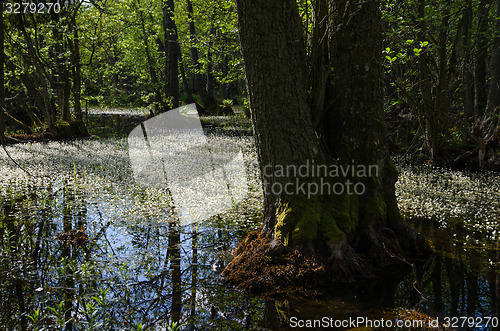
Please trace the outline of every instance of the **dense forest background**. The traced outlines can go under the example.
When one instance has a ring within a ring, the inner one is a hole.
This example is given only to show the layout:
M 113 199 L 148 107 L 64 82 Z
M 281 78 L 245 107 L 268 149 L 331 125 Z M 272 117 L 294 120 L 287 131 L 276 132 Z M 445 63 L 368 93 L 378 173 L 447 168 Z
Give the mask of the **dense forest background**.
M 65 137 L 83 136 L 88 134 L 82 119 L 85 108 L 98 106 L 143 108 L 154 115 L 186 103 L 196 102 L 208 112 L 215 114 L 225 106 L 239 105 L 247 107 L 243 67 L 239 46 L 238 26 L 234 1 L 227 0 L 210 1 L 188 0 L 140 0 L 106 1 L 60 1 L 60 8 L 40 9 L 21 5 L 18 13 L 12 12 L 13 1 L 0 1 L 4 9 L 0 29 L 0 72 L 1 131 L 13 134 Z M 498 145 L 500 98 L 500 1 L 482 0 L 413 0 L 409 1 L 392 0 L 381 3 L 385 28 L 385 113 L 389 128 L 391 149 L 408 150 L 435 164 L 449 164 L 460 167 L 496 168 L 499 162 Z M 320 80 L 335 82 L 335 77 L 323 77 L 316 73 L 314 55 L 322 37 L 313 35 L 314 26 L 321 23 L 322 8 L 328 8 L 328 0 L 298 0 L 306 40 L 310 75 L 308 84 L 312 87 Z M 311 104 L 318 103 L 322 96 L 310 94 Z M 323 72 L 336 75 L 326 68 Z

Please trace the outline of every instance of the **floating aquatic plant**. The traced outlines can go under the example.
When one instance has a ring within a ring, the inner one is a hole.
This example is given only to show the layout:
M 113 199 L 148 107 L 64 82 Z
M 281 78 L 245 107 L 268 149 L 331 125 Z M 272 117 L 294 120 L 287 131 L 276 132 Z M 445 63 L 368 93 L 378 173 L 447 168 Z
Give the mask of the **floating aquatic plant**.
M 494 237 L 499 228 L 500 216 L 500 175 L 494 172 L 476 173 L 439 168 L 439 169 L 423 166 L 419 167 L 405 166 L 399 169 L 400 173 L 396 188 L 396 193 L 400 209 L 404 216 L 410 218 L 424 218 L 433 219 L 440 222 L 441 226 L 446 227 L 448 222 L 462 221 L 465 226 L 471 229 L 484 231 L 489 233 Z

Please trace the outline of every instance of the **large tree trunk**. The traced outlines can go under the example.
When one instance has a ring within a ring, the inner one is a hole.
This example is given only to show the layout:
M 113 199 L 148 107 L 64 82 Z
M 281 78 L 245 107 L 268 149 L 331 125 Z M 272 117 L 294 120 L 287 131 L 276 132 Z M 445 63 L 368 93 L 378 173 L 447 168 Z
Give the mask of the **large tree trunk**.
M 334 218 L 342 232 L 346 235 L 350 245 L 357 253 L 367 255 L 374 261 L 386 259 L 384 243 L 387 247 L 405 246 L 400 254 L 413 248 L 417 234 L 402 221 L 397 204 L 394 185 L 397 179 L 397 172 L 390 160 L 387 145 L 387 130 L 384 121 L 384 102 L 382 52 L 382 27 L 379 1 L 372 0 L 357 4 L 347 0 L 335 0 L 333 23 L 339 25 L 329 28 L 334 32 L 331 37 L 332 46 L 330 55 L 334 76 L 331 86 L 332 109 L 328 111 L 322 131 L 330 158 L 337 160 L 343 167 L 353 163 L 368 168 L 376 165 L 377 173 L 372 173 L 365 177 L 353 180 L 360 180 L 366 188 L 366 193 L 334 197 L 338 202 L 334 206 Z M 381 235 L 382 231 L 386 237 L 391 233 L 400 240 L 389 244 L 385 243 L 389 239 Z
M 330 72 L 328 64 L 329 57 L 328 54 L 328 39 L 327 30 L 329 21 L 328 20 L 329 13 L 327 0 L 316 0 L 313 5 L 312 20 L 313 27 L 311 47 L 310 51 L 311 55 L 311 68 L 309 76 L 311 89 L 310 98 L 310 103 L 313 119 L 314 128 L 317 129 L 326 110 L 329 106 L 327 98 L 327 82 Z
M 315 275 L 334 282 L 353 280 L 362 273 L 368 272 L 370 264 L 382 264 L 391 261 L 391 254 L 404 254 L 415 247 L 416 233 L 402 222 L 395 199 L 394 186 L 397 174 L 389 159 L 385 140 L 386 128 L 383 121 L 382 54 L 382 40 L 379 1 L 366 1 L 360 4 L 352 4 L 347 0 L 335 0 L 333 22 L 340 25 L 329 28 L 336 33 L 332 36 L 331 64 L 334 68 L 332 98 L 319 132 L 315 132 L 307 96 L 305 48 L 297 5 L 294 0 L 237 0 L 237 7 L 242 51 L 252 118 L 264 189 L 264 221 L 260 236 L 251 235 L 236 252 L 237 256 L 222 275 L 231 282 L 249 284 L 253 280 L 262 285 L 262 273 L 280 278 L 285 273 L 287 280 Z M 256 253 L 264 251 L 272 256 L 283 256 L 295 270 L 260 267 L 272 263 L 263 256 L 261 261 Z M 345 169 L 356 166 L 362 166 L 366 174 L 333 175 L 329 172 L 318 175 L 318 169 Z M 298 263 L 302 256 L 310 256 L 312 263 Z M 353 184 L 358 184 L 367 192 L 353 190 Z
M 308 160 L 313 160 L 318 157 L 319 146 L 315 138 L 306 94 L 304 42 L 301 35 L 299 17 L 294 1 L 241 0 L 237 2 L 242 51 L 244 59 L 248 94 L 254 131 L 259 158 L 263 175 L 265 166 L 291 165 L 298 167 Z M 286 197 L 271 193 L 271 187 L 275 182 L 284 185 L 294 179 L 285 177 L 262 176 L 265 193 L 265 209 L 264 232 L 270 234 L 274 233 L 276 222 L 276 201 Z

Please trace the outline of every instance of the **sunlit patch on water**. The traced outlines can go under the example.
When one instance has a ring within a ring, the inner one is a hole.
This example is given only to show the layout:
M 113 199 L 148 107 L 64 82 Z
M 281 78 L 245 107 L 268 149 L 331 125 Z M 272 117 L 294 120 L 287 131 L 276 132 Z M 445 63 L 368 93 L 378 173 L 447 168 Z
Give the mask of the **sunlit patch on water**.
M 436 169 L 424 166 L 422 167 L 406 167 L 400 170 L 399 180 L 396 184 L 396 191 L 400 209 L 403 215 L 408 218 L 426 218 L 435 220 L 444 227 L 458 222 L 471 229 L 487 232 L 493 238 L 498 238 L 498 232 L 500 225 L 500 174 L 494 172 L 476 173 L 443 169 Z

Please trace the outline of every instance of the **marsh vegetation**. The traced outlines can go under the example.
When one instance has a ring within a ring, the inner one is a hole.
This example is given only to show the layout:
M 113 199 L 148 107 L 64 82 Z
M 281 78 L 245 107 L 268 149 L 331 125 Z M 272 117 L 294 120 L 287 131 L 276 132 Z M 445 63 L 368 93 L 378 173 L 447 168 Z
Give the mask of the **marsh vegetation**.
M 171 212 L 172 208 L 165 191 L 160 188 L 144 188 L 136 183 L 131 170 L 126 139 L 117 137 L 76 141 L 23 144 L 7 147 L 10 153 L 25 170 L 20 169 L 5 154 L 1 154 L 1 269 L 1 324 L 10 329 L 40 330 L 45 328 L 152 330 L 166 328 L 175 321 L 183 325 L 182 330 L 238 330 L 250 325 L 276 330 L 287 329 L 287 318 L 294 316 L 305 318 L 324 316 L 340 319 L 353 315 L 409 318 L 419 311 L 434 316 L 447 315 L 496 316 L 499 303 L 496 295 L 499 272 L 498 221 L 499 179 L 496 173 L 479 174 L 409 165 L 402 160 L 398 160 L 401 176 L 396 186 L 399 206 L 404 214 L 428 239 L 437 252 L 428 262 L 417 266 L 420 293 L 414 289 L 413 273 L 404 273 L 385 285 L 381 295 L 380 288 L 362 289 L 342 295 L 311 297 L 308 310 L 302 309 L 304 299 L 252 297 L 221 285 L 218 280 L 220 273 L 231 259 L 231 252 L 249 231 L 260 227 L 262 218 L 261 204 L 262 194 L 258 164 L 252 137 L 242 136 L 230 137 L 218 134 L 214 139 L 231 139 L 245 151 L 245 162 L 248 179 L 248 197 L 227 212 L 203 221 L 181 226 Z

